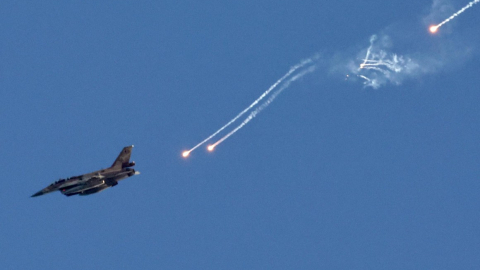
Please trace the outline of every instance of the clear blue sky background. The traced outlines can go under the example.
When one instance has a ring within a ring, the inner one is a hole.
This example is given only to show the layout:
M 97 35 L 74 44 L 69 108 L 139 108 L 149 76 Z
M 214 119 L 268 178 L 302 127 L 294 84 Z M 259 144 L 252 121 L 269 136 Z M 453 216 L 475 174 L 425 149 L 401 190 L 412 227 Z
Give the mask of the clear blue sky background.
M 480 269 L 480 153 L 479 24 L 480 4 L 472 7 L 432 37 L 422 20 L 430 13 L 431 0 L 359 1 L 249 1 L 3 1 L 0 7 L 0 126 L 2 185 L 0 192 L 0 269 L 445 269 Z M 470 49 L 469 58 L 451 61 L 434 72 L 405 79 L 400 86 L 390 84 L 376 90 L 364 88 L 361 81 L 344 81 L 345 74 L 328 75 L 333 54 L 355 59 L 357 53 L 368 46 L 369 37 L 386 29 L 394 25 L 399 52 L 452 55 L 459 52 L 437 49 L 450 41 L 460 45 L 459 50 Z M 211 153 L 200 147 L 185 161 L 180 152 L 194 146 L 241 111 L 300 60 L 319 52 L 327 59 L 314 73 L 295 83 L 254 120 Z M 118 186 L 88 197 L 66 197 L 58 192 L 35 198 L 29 196 L 56 180 L 110 166 L 122 147 L 135 144 L 132 156 L 141 174 L 121 182 Z M 468 4 L 464 1 L 452 0 L 448 14 Z

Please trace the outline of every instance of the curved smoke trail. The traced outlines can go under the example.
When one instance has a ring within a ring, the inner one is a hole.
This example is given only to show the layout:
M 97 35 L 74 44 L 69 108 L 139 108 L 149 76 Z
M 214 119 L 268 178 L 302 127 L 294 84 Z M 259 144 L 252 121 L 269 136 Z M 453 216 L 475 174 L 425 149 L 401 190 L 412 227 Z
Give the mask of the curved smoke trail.
M 270 105 L 274 100 L 281 92 L 289 87 L 291 83 L 301 78 L 305 75 L 314 71 L 317 66 L 314 65 L 294 76 L 287 81 L 275 92 L 260 106 L 250 113 L 250 115 L 238 126 L 233 130 L 213 144 L 208 147 L 210 151 L 218 145 L 227 139 L 247 124 L 257 115 L 264 109 Z
M 298 64 L 290 68 L 290 70 L 282 77 L 278 80 L 271 86 L 258 98 L 250 105 L 242 111 L 232 119 L 226 124 L 205 139 L 196 145 L 188 151 L 183 152 L 183 156 L 185 157 L 189 155 L 189 153 L 193 151 L 214 137 L 219 133 L 229 126 L 254 107 L 282 82 L 293 73 L 300 68 L 301 68 L 310 63 L 313 63 L 314 60 L 318 58 L 318 56 L 314 56 L 316 57 L 304 60 Z

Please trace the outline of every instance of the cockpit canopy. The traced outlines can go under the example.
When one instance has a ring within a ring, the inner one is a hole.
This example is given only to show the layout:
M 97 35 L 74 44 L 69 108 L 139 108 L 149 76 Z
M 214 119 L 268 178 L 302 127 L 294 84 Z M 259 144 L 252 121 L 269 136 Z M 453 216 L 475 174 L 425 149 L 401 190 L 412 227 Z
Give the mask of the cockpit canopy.
M 58 179 L 60 180 L 56 181 L 50 185 L 56 185 L 54 184 L 62 183 L 66 181 L 66 179 Z

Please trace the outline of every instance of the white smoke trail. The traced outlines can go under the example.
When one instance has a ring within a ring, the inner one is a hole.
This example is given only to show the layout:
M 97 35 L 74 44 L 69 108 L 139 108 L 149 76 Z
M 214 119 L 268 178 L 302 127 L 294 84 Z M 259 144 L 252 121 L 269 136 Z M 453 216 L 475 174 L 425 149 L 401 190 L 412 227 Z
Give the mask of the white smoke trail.
M 359 66 L 350 65 L 350 71 L 359 77 L 365 80 L 364 85 L 377 88 L 386 83 L 389 82 L 399 85 L 405 76 L 413 76 L 422 72 L 423 72 L 419 63 L 408 56 L 403 56 L 387 52 L 388 46 L 391 42 L 388 36 L 383 36 L 379 39 L 376 34 L 370 37 L 370 45 L 366 51 L 365 56 Z
M 242 128 L 247 124 L 257 115 L 264 109 L 270 105 L 274 100 L 281 92 L 289 87 L 291 83 L 314 71 L 317 66 L 313 65 L 294 76 L 288 80 L 275 92 L 260 106 L 250 113 L 250 115 L 238 126 L 233 130 L 213 144 L 207 148 L 211 151 L 218 145 L 227 139 L 232 135 Z
M 419 77 L 423 75 L 454 67 L 468 60 L 475 50 L 476 45 L 471 45 L 457 39 L 442 40 L 434 46 L 429 42 L 424 41 L 423 36 L 418 36 L 415 32 L 409 31 L 407 36 L 403 31 L 406 25 L 402 24 L 400 30 L 395 27 L 387 27 L 378 35 L 370 36 L 370 45 L 362 50 L 356 56 L 356 60 L 351 60 L 353 55 L 348 55 L 345 60 L 343 53 L 334 56 L 331 61 L 333 65 L 330 72 L 340 72 L 343 77 L 347 73 L 347 79 L 351 73 L 355 75 L 352 79 L 361 78 L 365 85 L 376 89 L 388 83 L 399 85 L 406 79 Z M 318 60 L 318 56 L 314 58 L 308 59 L 294 66 L 249 106 L 241 112 L 226 124 L 204 140 L 183 153 L 184 157 L 217 135 L 249 111 L 251 113 L 237 127 L 208 148 L 210 151 L 246 125 L 264 109 L 285 89 L 289 87 L 290 83 L 310 72 L 316 67 L 314 60 Z M 431 13 L 423 19 L 426 23 L 430 23 L 439 16 L 444 18 L 453 12 L 448 4 L 444 4 L 445 0 L 434 0 Z M 433 27 L 437 29 L 450 21 L 480 1 L 474 0 L 439 24 Z M 400 42 L 402 46 L 396 46 L 397 54 L 392 51 L 393 43 L 389 37 L 397 35 L 396 43 Z M 267 95 L 271 95 L 262 105 L 255 108 Z M 301 68 L 305 68 L 301 73 L 293 74 Z M 313 64 L 307 69 L 306 64 Z M 415 47 L 411 48 L 413 43 Z
M 453 15 L 446 19 L 442 22 L 441 23 L 431 27 L 430 29 L 432 32 L 436 32 L 439 28 L 453 19 L 462 13 L 467 9 L 471 7 L 475 4 L 480 2 L 480 0 L 474 0 L 469 3 L 464 7 L 457 12 L 453 14 Z
M 348 74 L 351 81 L 361 80 L 365 86 L 376 89 L 388 84 L 400 85 L 406 80 L 420 77 L 424 75 L 454 69 L 477 54 L 478 36 L 474 35 L 468 40 L 464 37 L 448 35 L 440 36 L 434 39 L 430 38 L 426 39 L 423 31 L 419 32 L 409 31 L 418 23 L 412 22 L 411 26 L 406 28 L 406 24 L 392 25 L 381 30 L 379 34 L 371 36 L 369 46 L 361 50 L 355 55 L 342 55 L 345 53 L 338 53 L 332 61 L 331 73 L 344 76 Z M 440 24 L 443 25 L 457 16 L 468 8 L 480 1 L 476 0 L 471 2 L 455 14 L 449 0 L 434 0 L 429 14 L 422 18 L 425 25 L 431 25 L 431 21 L 439 21 L 439 17 L 444 18 L 453 13 L 448 19 Z M 411 29 L 405 32 L 405 28 Z
M 374 42 L 377 38 L 377 36 L 376 35 L 372 35 L 370 39 L 370 45 L 368 49 L 367 50 L 365 58 L 363 63 L 361 64 L 360 65 L 360 69 L 363 68 L 363 67 L 367 62 L 370 56 L 372 48 Z
M 196 145 L 188 151 L 183 152 L 183 156 L 186 157 L 193 151 L 214 137 L 219 133 L 229 126 L 254 107 L 274 89 L 288 77 L 297 70 L 302 67 L 308 64 L 313 62 L 314 60 L 318 59 L 318 55 L 314 57 L 302 61 L 298 64 L 290 68 L 290 70 L 282 77 L 278 80 L 271 86 L 258 98 L 250 105 L 232 119 L 226 124 L 205 139 Z

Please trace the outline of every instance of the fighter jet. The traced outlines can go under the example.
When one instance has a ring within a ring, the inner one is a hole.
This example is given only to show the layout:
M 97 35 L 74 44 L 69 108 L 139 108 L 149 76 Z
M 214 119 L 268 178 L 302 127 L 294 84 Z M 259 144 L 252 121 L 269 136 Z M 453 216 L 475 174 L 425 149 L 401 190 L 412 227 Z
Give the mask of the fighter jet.
M 35 197 L 58 190 L 63 194 L 67 196 L 77 195 L 88 195 L 102 191 L 107 188 L 117 185 L 120 180 L 136 175 L 141 173 L 132 168 L 135 164 L 135 162 L 130 162 L 131 151 L 134 146 L 133 145 L 122 148 L 123 149 L 111 167 L 101 170 L 81 175 L 58 180 L 40 191 L 32 195 L 31 197 Z

